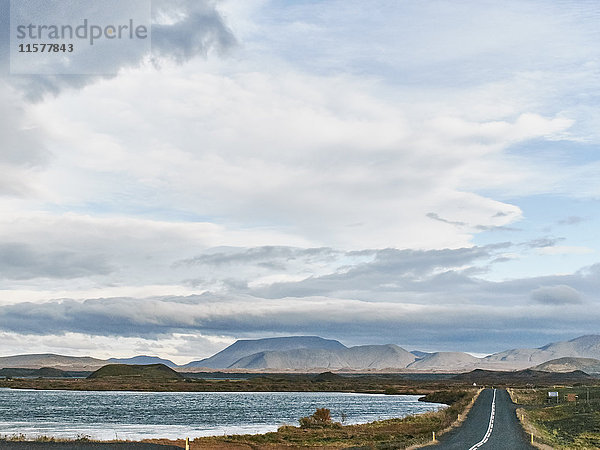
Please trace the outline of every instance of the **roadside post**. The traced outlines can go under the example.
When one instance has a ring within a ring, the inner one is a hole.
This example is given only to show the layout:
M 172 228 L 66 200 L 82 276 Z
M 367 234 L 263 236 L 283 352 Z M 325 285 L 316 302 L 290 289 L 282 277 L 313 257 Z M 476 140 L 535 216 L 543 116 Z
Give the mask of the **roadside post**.
M 190 450 L 189 443 L 189 437 L 186 437 L 185 448 L 185 450 Z

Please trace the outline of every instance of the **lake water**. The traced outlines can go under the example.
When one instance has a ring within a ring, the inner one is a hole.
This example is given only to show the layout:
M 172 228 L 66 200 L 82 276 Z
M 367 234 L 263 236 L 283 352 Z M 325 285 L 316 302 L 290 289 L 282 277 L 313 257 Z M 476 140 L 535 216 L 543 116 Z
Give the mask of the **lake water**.
M 234 393 L 196 392 L 192 393 L 44 391 L 0 389 L 0 435 L 23 434 L 31 438 L 44 435 L 66 438 L 74 438 L 84 435 L 100 440 L 121 439 L 139 440 L 145 438 L 178 438 L 216 435 L 262 433 L 275 430 L 283 424 L 298 425 L 298 418 L 312 414 L 318 408 L 325 407 L 330 409 L 334 420 L 341 421 L 343 414 L 346 424 L 360 423 L 439 410 L 445 405 L 418 402 L 419 396 L 409 395 L 396 396 L 340 393 Z

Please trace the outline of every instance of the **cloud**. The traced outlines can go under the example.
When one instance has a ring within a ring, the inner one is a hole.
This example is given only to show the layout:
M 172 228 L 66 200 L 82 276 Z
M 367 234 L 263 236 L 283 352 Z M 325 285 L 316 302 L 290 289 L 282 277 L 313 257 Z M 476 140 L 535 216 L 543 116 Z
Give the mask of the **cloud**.
M 54 137 L 50 148 L 59 148 L 86 190 L 60 189 L 65 176 L 54 175 L 49 186 L 64 204 L 80 204 L 88 198 L 99 199 L 109 209 L 143 211 L 151 200 L 154 210 L 170 212 L 182 211 L 224 224 L 270 226 L 310 241 L 310 246 L 352 249 L 396 247 L 401 248 L 454 248 L 469 245 L 472 234 L 508 225 L 520 219 L 520 208 L 465 189 L 465 176 L 498 180 L 505 176 L 484 162 L 490 152 L 497 155 L 503 147 L 521 136 L 519 117 L 504 123 L 502 133 L 489 135 L 490 144 L 480 144 L 481 123 L 465 121 L 458 139 L 437 122 L 414 115 L 410 105 L 398 104 L 378 95 L 363 81 L 344 76 L 326 77 L 296 73 L 273 73 L 231 72 L 217 64 L 209 67 L 196 59 L 166 78 L 154 73 L 128 72 L 114 80 L 88 87 L 83 98 L 65 95 L 36 106 L 37 115 L 51 118 L 45 125 Z M 471 226 L 463 229 L 425 216 L 433 211 L 447 221 L 467 223 Z M 78 142 L 89 142 L 85 155 L 80 152 Z M 553 127 L 553 118 L 538 118 Z M 96 105 L 94 112 L 85 107 L 88 103 Z M 172 102 L 176 98 L 187 98 L 187 102 Z M 487 167 L 473 167 L 479 162 Z
M 182 63 L 198 55 L 206 56 L 211 50 L 223 55 L 238 44 L 233 34 L 224 22 L 223 18 L 216 8 L 216 3 L 212 0 L 152 0 L 152 52 L 154 58 L 167 58 Z
M 557 222 L 560 225 L 576 225 L 581 223 L 587 220 L 587 219 L 582 217 L 576 216 L 569 216 L 568 218 L 562 219 Z
M 481 336 L 481 342 L 476 346 L 478 350 L 498 348 L 498 339 L 502 336 L 504 345 L 518 341 L 513 335 L 526 331 L 529 338 L 547 334 L 560 323 L 562 331 L 573 327 L 579 334 L 593 330 L 600 316 L 593 313 L 582 315 L 583 307 L 575 305 L 569 311 L 558 313 L 558 305 L 520 306 L 500 304 L 479 305 L 455 303 L 419 305 L 397 302 L 373 302 L 347 299 L 318 297 L 266 299 L 244 296 L 215 296 L 206 294 L 201 296 L 136 299 L 118 298 L 80 301 L 64 300 L 40 304 L 19 304 L 0 307 L 0 315 L 5 331 L 23 334 L 56 334 L 58 329 L 64 332 L 109 336 L 142 337 L 146 339 L 154 339 L 178 333 L 188 334 L 199 333 L 207 335 L 263 336 L 267 334 L 316 334 L 363 342 L 428 343 L 445 341 L 448 348 L 462 346 L 468 335 Z
M 497 342 L 504 346 L 543 343 L 560 328 L 560 334 L 593 332 L 598 319 L 583 302 L 600 289 L 599 266 L 592 266 L 571 275 L 549 276 L 492 282 L 479 278 L 477 270 L 506 249 L 509 244 L 484 247 L 425 251 L 388 249 L 373 251 L 345 252 L 328 249 L 308 249 L 277 247 L 207 249 L 207 258 L 198 255 L 176 269 L 201 273 L 212 270 L 214 279 L 224 281 L 230 276 L 234 282 L 221 284 L 222 291 L 188 296 L 118 297 L 19 302 L 0 306 L 0 320 L 4 332 L 30 336 L 59 335 L 64 333 L 146 340 L 169 340 L 178 335 L 253 337 L 296 334 L 315 334 L 342 339 L 348 343 L 390 342 L 406 345 L 429 345 L 435 341 L 449 349 L 470 349 L 474 351 L 502 350 Z M 262 274 L 301 274 L 301 280 L 284 282 L 272 281 L 260 286 L 252 286 L 256 266 Z M 325 275 L 305 277 L 305 258 L 315 258 L 318 263 L 325 261 Z M 272 262 L 284 261 L 283 268 L 277 264 L 262 266 L 266 254 L 273 256 Z M 561 309 L 566 303 L 572 306 L 567 312 Z
M 20 100 L 19 95 L 4 82 L 0 79 L 0 116 L 4 118 L 0 123 L 0 133 L 2 140 L 0 147 L 0 196 L 27 197 L 35 194 L 39 189 L 37 178 L 41 169 L 46 167 L 51 157 L 45 142 L 45 132 L 25 109 Z
M 236 39 L 217 10 L 215 2 L 211 0 L 152 0 L 152 59 L 158 67 L 164 59 L 168 59 L 180 64 L 196 56 L 206 56 L 211 52 L 222 55 L 236 46 Z M 40 100 L 45 93 L 57 94 L 67 88 L 79 89 L 87 85 L 116 75 L 101 76 L 97 75 L 60 75 L 23 75 L 8 77 L 9 82 L 20 90 L 30 100 Z M 143 65 L 149 56 L 142 53 L 134 55 L 123 53 L 97 61 L 102 64 L 102 72 L 117 74 L 121 69 L 134 68 Z M 9 22 L 10 14 L 0 14 L 0 29 L 5 30 L 0 37 L 0 61 L 4 67 L 8 68 Z M 89 55 L 84 53 L 80 57 L 80 63 L 86 66 L 96 64 L 96 60 L 89 60 Z M 9 0 L 0 0 L 0 12 L 7 13 Z M 64 14 L 68 17 L 69 9 L 68 1 L 55 6 L 64 8 Z M 99 13 L 96 9 L 93 14 L 97 17 Z
M 565 240 L 565 238 L 559 238 L 544 237 L 540 238 L 537 238 L 521 244 L 523 246 L 531 248 L 543 249 L 551 247 L 555 247 L 558 243 Z
M 550 305 L 576 304 L 582 302 L 581 294 L 576 290 L 569 286 L 565 285 L 559 285 L 555 286 L 547 286 L 538 288 L 531 292 L 531 298 L 535 301 L 539 303 Z
M 593 253 L 596 251 L 592 248 L 581 246 L 550 246 L 548 247 L 543 247 L 538 250 L 540 254 L 549 255 L 553 255 L 586 254 Z
M 221 249 L 215 249 L 214 251 L 189 259 L 177 262 L 176 265 L 200 266 L 249 265 L 260 265 L 268 268 L 270 264 L 275 269 L 285 269 L 284 262 L 295 261 L 301 259 L 309 262 L 330 261 L 345 253 L 329 248 L 311 248 L 307 249 L 279 246 L 265 246 L 256 248 L 242 249 L 237 248 Z
M 22 280 L 37 278 L 52 278 L 69 279 L 89 276 L 109 274 L 112 270 L 107 264 L 103 255 L 83 254 L 71 251 L 54 251 L 48 252 L 40 251 L 30 245 L 11 242 L 9 243 L 0 243 L 0 278 Z

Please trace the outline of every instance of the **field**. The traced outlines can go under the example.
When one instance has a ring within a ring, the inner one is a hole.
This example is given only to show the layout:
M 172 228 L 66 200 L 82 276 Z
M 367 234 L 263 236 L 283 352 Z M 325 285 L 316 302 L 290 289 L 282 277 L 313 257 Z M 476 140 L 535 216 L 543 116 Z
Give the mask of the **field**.
M 513 389 L 511 393 L 514 401 L 522 405 L 518 412 L 522 416 L 528 430 L 534 433 L 536 441 L 559 449 L 595 449 L 600 448 L 600 387 L 575 386 L 540 389 Z M 555 397 L 548 397 L 548 392 L 558 392 L 558 405 Z

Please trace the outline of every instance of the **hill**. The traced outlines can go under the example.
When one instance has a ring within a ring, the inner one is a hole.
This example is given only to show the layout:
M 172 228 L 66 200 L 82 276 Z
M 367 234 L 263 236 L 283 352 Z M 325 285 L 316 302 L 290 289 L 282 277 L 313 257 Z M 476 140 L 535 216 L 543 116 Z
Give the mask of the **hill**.
M 548 361 L 532 368 L 535 370 L 563 373 L 578 370 L 591 374 L 600 374 L 600 360 L 589 358 L 585 358 L 565 357 Z
M 565 373 L 558 373 L 546 372 L 529 369 L 517 371 L 497 371 L 477 369 L 470 372 L 457 375 L 453 379 L 461 381 L 474 382 L 480 385 L 493 384 L 554 384 L 584 382 L 595 379 L 582 371 L 576 371 Z
M 174 380 L 183 379 L 183 376 L 177 372 L 163 364 L 139 365 L 115 364 L 108 364 L 95 371 L 86 378 L 90 379 L 111 378 L 136 378 L 146 380 Z
M 231 368 L 243 369 L 302 370 L 319 368 L 334 369 L 353 369 L 358 370 L 367 369 L 403 368 L 417 359 L 414 355 L 398 346 L 391 345 L 380 345 L 358 346 L 349 348 L 333 349 L 295 349 L 283 351 L 271 351 L 261 352 L 241 358 L 229 367 Z
M 210 357 L 197 361 L 193 361 L 182 367 L 187 368 L 202 367 L 218 369 L 227 368 L 242 358 L 262 352 L 273 351 L 283 351 L 295 349 L 345 349 L 346 347 L 338 341 L 325 339 L 314 336 L 294 336 L 290 337 L 269 338 L 253 340 L 239 340 L 225 349 Z

